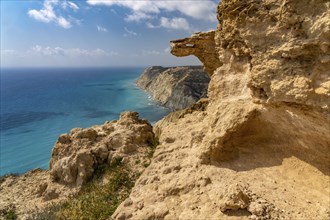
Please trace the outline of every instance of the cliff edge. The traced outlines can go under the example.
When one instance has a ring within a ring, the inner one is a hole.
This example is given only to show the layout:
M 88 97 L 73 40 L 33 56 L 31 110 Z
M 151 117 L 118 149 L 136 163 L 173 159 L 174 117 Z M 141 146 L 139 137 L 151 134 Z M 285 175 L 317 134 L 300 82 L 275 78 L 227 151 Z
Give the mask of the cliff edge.
M 5 177 L 0 184 L 0 215 L 4 208 L 15 206 L 19 214 L 26 214 L 51 201 L 55 202 L 76 195 L 79 190 L 97 171 L 99 167 L 119 158 L 135 171 L 141 173 L 129 195 L 112 214 L 111 219 L 299 219 L 330 219 L 330 107 L 330 3 L 326 0 L 282 0 L 222 0 L 219 5 L 217 15 L 219 22 L 217 29 L 206 33 L 196 33 L 190 38 L 171 41 L 172 54 L 179 56 L 195 55 L 201 60 L 211 79 L 208 89 L 208 98 L 201 100 L 190 107 L 170 114 L 156 124 L 154 128 L 147 122 L 138 118 L 138 113 L 123 113 L 120 119 L 87 129 L 73 129 L 70 134 L 61 135 L 54 148 L 49 171 L 36 170 L 19 177 Z M 158 137 L 159 143 L 151 159 L 150 143 L 155 143 Z M 113 197 L 106 197 L 112 201 Z
M 211 78 L 208 90 L 208 101 L 197 105 L 193 108 L 173 113 L 156 124 L 155 130 L 160 139 L 160 143 L 155 152 L 152 162 L 139 178 L 128 199 L 120 205 L 112 217 L 116 219 L 304 219 L 328 219 L 330 215 L 330 154 L 329 102 L 330 98 L 330 2 L 324 0 L 306 1 L 285 0 L 281 1 L 269 0 L 261 1 L 223 0 L 219 3 L 217 16 L 219 21 L 217 30 L 205 33 L 196 33 L 190 38 L 171 41 L 172 53 L 177 56 L 195 55 L 202 61 Z
M 119 174 L 118 184 L 123 184 L 121 180 L 123 175 L 139 175 L 145 168 L 146 164 L 150 164 L 150 157 L 153 151 L 152 144 L 154 140 L 154 136 L 151 125 L 146 121 L 138 118 L 138 113 L 134 112 L 122 112 L 119 119 L 89 128 L 73 128 L 69 134 L 62 134 L 58 139 L 52 151 L 50 166 L 49 170 L 45 170 L 37 169 L 20 176 L 8 176 L 0 179 L 0 219 L 4 218 L 8 212 L 13 211 L 22 219 L 77 219 L 80 213 L 71 214 L 64 216 L 56 216 L 57 212 L 63 203 L 69 199 L 74 198 L 83 193 L 81 189 L 89 183 L 104 168 L 115 163 L 121 163 L 129 169 L 129 174 Z M 102 177 L 94 190 L 103 187 L 115 187 L 107 184 L 110 180 L 107 178 Z M 111 196 L 110 200 L 101 200 L 110 206 L 113 201 L 118 203 L 123 195 L 119 195 L 118 199 Z M 98 204 L 92 201 L 88 201 L 88 205 L 95 209 Z M 84 207 L 83 204 L 77 204 L 78 207 Z M 100 193 L 105 194 L 106 190 Z M 127 182 L 127 177 L 123 179 Z M 78 208 L 75 210 L 80 210 L 83 208 Z
M 207 97 L 207 90 L 210 79 L 207 73 L 203 71 L 203 67 L 195 66 L 179 67 L 175 67 L 167 68 L 154 66 L 146 69 L 144 71 L 137 81 L 137 85 L 151 94 L 152 97 L 162 105 L 171 109 L 176 110 L 186 108 L 202 98 Z

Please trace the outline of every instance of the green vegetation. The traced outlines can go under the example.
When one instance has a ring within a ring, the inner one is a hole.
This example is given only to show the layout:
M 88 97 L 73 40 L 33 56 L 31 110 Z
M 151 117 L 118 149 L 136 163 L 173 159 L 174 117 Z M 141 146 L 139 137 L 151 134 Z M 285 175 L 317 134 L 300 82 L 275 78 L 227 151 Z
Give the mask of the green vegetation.
M 125 200 L 129 196 L 131 188 L 133 187 L 135 182 L 139 175 L 131 172 L 129 168 L 122 163 L 122 158 L 114 158 L 112 163 L 109 165 L 105 165 L 99 168 L 91 180 L 83 186 L 81 191 L 78 196 L 58 205 L 51 206 L 39 213 L 34 217 L 37 219 L 99 219 L 108 219 L 114 212 L 119 204 Z
M 151 139 L 148 139 L 147 144 L 153 149 L 154 149 L 159 145 L 159 141 L 157 137 L 155 137 Z
M 148 141 L 147 143 L 150 148 L 151 148 L 149 152 L 148 153 L 148 157 L 151 158 L 152 158 L 153 155 L 156 148 L 159 144 L 159 139 L 155 137 L 149 140 Z M 146 167 L 148 166 L 143 165 Z
M 17 219 L 17 213 L 16 215 L 15 210 L 9 210 L 9 211 L 5 213 L 5 219 L 8 220 L 13 220 Z
M 110 165 L 105 164 L 98 167 L 90 181 L 83 186 L 80 192 L 76 197 L 59 204 L 53 204 L 42 210 L 32 216 L 33 219 L 43 219 L 47 220 L 66 219 L 64 220 L 79 219 L 97 220 L 108 219 L 113 214 L 118 206 L 128 197 L 133 186 L 139 175 L 139 174 L 132 172 L 126 165 L 122 163 L 122 158 L 113 158 Z M 149 140 L 147 144 L 150 148 L 148 153 L 148 157 L 151 158 L 159 142 L 157 138 L 154 138 Z M 145 167 L 149 166 L 150 162 L 145 162 L 141 165 Z M 140 164 L 142 160 L 138 159 L 134 164 Z

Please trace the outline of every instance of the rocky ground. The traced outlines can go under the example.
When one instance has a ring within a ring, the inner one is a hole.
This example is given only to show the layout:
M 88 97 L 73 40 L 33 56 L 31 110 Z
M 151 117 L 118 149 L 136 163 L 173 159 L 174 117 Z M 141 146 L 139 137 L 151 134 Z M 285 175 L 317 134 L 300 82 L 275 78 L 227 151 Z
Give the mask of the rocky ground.
M 137 85 L 151 94 L 152 97 L 162 105 L 169 108 L 176 110 L 186 108 L 202 98 L 207 97 L 207 90 L 210 79 L 209 75 L 204 71 L 202 66 L 198 66 L 174 67 L 168 68 L 154 66 L 146 69 L 142 74 L 137 81 Z
M 330 89 L 330 5 L 328 1 L 319 0 L 313 1 L 279 1 L 271 0 L 261 1 L 221 0 L 218 9 L 218 30 L 205 33 L 196 33 L 190 38 L 176 40 L 171 42 L 173 54 L 179 56 L 195 55 L 202 61 L 211 77 L 211 81 L 208 89 L 208 106 L 200 109 L 176 112 L 157 123 L 155 131 L 160 138 L 161 145 L 157 147 L 151 165 L 146 169 L 137 182 L 129 198 L 117 210 L 112 218 L 119 219 L 131 218 L 136 219 L 330 219 L 330 144 L 329 111 Z

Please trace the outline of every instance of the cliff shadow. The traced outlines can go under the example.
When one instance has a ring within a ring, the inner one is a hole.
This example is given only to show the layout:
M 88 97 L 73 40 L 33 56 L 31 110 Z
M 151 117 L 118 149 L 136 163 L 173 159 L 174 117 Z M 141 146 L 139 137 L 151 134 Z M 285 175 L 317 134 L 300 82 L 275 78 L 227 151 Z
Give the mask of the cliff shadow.
M 269 108 L 254 118 L 250 120 L 245 124 L 236 132 L 231 135 L 223 144 L 220 151 L 224 151 L 227 156 L 224 160 L 211 160 L 211 164 L 237 171 L 246 171 L 262 167 L 268 167 L 279 166 L 283 164 L 285 159 L 295 157 L 303 161 L 316 168 L 324 174 L 330 176 L 330 137 L 329 118 L 324 114 L 287 107 L 282 107 L 280 108 Z

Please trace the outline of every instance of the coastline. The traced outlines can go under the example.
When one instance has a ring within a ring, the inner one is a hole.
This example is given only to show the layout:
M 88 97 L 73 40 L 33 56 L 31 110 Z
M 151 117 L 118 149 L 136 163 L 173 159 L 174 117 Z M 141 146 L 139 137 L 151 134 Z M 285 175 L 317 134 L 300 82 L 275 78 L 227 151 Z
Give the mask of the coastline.
M 122 112 L 118 119 L 83 129 L 77 128 L 59 136 L 53 149 L 49 171 L 34 170 L 26 176 L 8 177 L 0 185 L 0 217 L 16 211 L 21 219 L 33 216 L 45 216 L 49 218 L 76 219 L 82 216 L 91 219 L 224 219 L 264 220 L 269 219 L 328 219 L 330 215 L 330 176 L 329 113 L 330 83 L 328 74 L 330 49 L 328 38 L 330 32 L 329 25 L 330 5 L 321 0 L 309 1 L 286 1 L 282 5 L 275 1 L 240 1 L 222 0 L 217 8 L 218 25 L 216 30 L 196 33 L 189 37 L 171 41 L 171 53 L 179 57 L 193 55 L 200 59 L 211 80 L 207 87 L 207 97 L 187 108 L 172 112 L 152 126 L 136 112 Z M 157 83 L 153 89 L 166 98 L 172 95 L 168 82 L 161 86 Z M 163 69 L 159 66 L 152 69 L 144 83 L 150 84 Z M 160 82 L 165 82 L 160 76 Z
M 59 135 L 68 132 L 75 127 L 88 127 L 118 118 L 120 113 L 126 110 L 139 111 L 142 117 L 154 122 L 169 112 L 155 102 L 148 99 L 146 93 L 135 86 L 135 81 L 144 69 L 124 68 L 104 68 L 84 70 L 80 69 L 54 69 L 36 68 L 25 72 L 23 68 L 17 73 L 15 68 L 8 72 L 1 73 L 9 77 L 2 76 L 2 84 L 1 93 L 7 96 L 2 95 L 1 128 L 1 175 L 8 173 L 24 173 L 35 168 L 47 169 L 51 155 L 51 151 Z

